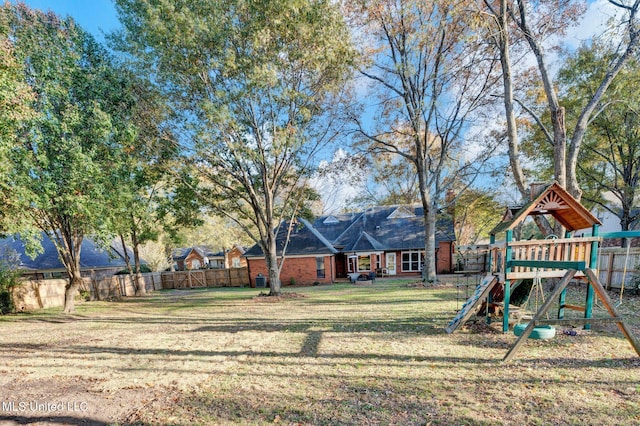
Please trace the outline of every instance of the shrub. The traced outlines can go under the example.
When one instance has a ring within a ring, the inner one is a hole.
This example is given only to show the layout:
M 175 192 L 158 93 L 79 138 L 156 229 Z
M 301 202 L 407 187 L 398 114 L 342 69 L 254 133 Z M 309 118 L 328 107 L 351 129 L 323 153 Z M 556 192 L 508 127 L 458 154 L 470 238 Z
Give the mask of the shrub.
M 22 273 L 18 270 L 12 270 L 0 265 L 0 314 L 4 315 L 8 313 L 13 312 L 14 308 L 11 293 L 11 288 L 19 284 L 18 279 Z
M 11 293 L 11 288 L 18 285 L 22 271 L 14 265 L 19 265 L 19 257 L 17 253 L 8 249 L 0 258 L 0 314 L 2 315 L 13 312 L 14 308 Z

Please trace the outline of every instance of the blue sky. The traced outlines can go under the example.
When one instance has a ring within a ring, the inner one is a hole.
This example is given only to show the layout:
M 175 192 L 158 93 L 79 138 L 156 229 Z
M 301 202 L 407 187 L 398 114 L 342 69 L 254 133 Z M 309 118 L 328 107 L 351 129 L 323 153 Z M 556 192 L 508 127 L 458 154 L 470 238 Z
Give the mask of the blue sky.
M 112 0 L 23 0 L 23 2 L 32 8 L 45 11 L 50 10 L 61 16 L 70 16 L 84 29 L 90 32 L 100 41 L 104 41 L 104 34 L 113 31 L 119 26 L 114 5 Z

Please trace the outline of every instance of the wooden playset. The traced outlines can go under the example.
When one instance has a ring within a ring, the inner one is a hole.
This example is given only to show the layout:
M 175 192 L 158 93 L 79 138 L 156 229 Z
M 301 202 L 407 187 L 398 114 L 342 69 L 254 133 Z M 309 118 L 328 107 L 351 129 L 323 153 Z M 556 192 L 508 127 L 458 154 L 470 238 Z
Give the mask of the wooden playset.
M 600 221 L 558 184 L 554 183 L 549 185 L 533 185 L 529 203 L 517 209 L 508 209 L 502 220 L 490 233 L 489 273 L 476 288 L 473 294 L 444 330 L 451 334 L 474 314 L 482 303 L 501 310 L 503 314 L 502 327 L 504 333 L 509 331 L 510 306 L 512 291 L 527 279 L 540 283 L 541 279 L 559 279 L 550 295 L 543 302 L 524 329 L 520 329 L 519 337 L 503 359 L 508 362 L 530 336 L 546 332 L 542 328 L 554 325 L 583 325 L 588 330 L 593 323 L 615 322 L 636 351 L 640 356 L 640 344 L 618 312 L 598 278 L 597 268 Z M 514 237 L 514 233 L 527 217 L 535 217 L 541 215 L 551 217 L 565 229 L 563 238 L 553 235 L 543 239 L 519 239 Z M 575 281 L 586 284 L 587 288 L 584 306 L 566 304 L 566 290 L 569 283 Z M 610 316 L 602 318 L 593 318 L 593 307 L 596 294 Z M 564 319 L 566 309 L 584 312 L 583 318 Z M 559 305 L 557 318 L 548 319 L 549 309 L 557 301 Z M 575 231 L 587 229 L 591 230 L 590 236 L 574 236 Z M 504 241 L 496 242 L 496 236 L 504 233 Z M 502 294 L 502 300 L 495 300 L 493 294 Z

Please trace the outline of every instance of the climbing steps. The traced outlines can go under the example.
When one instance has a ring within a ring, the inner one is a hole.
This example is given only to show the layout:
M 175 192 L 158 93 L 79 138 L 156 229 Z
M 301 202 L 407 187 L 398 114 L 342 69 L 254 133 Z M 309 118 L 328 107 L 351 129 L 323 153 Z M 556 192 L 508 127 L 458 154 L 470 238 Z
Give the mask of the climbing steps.
M 487 274 L 483 279 L 480 284 L 476 287 L 475 291 L 465 303 L 457 314 L 449 323 L 445 330 L 448 334 L 452 333 L 469 319 L 474 312 L 475 308 L 487 297 L 491 290 L 498 281 L 497 277 L 491 274 Z

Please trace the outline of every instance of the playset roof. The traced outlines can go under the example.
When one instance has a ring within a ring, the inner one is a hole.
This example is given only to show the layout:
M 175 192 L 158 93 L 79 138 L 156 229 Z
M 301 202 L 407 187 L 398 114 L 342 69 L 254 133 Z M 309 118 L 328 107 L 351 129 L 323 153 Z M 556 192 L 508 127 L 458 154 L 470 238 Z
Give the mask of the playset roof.
M 493 235 L 512 229 L 522 222 L 528 216 L 545 215 L 549 215 L 554 218 L 569 232 L 581 229 L 589 228 L 596 224 L 601 225 L 601 222 L 556 182 L 548 185 L 540 191 L 538 195 L 532 195 L 531 201 L 514 212 L 513 209 L 508 209 L 503 218 L 502 222 L 497 225 L 489 234 Z

